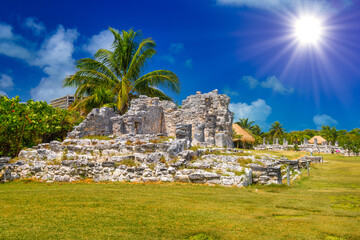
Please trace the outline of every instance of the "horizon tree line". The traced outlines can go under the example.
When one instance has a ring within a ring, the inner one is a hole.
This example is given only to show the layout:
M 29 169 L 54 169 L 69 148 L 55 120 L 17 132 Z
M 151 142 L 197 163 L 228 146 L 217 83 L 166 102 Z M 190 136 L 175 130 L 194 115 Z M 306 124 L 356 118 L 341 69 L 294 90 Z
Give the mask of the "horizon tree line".
M 307 129 L 300 131 L 295 131 L 287 132 L 279 121 L 272 123 L 270 127 L 268 132 L 263 132 L 261 127 L 253 121 L 250 121 L 249 118 L 241 118 L 234 124 L 237 124 L 249 133 L 255 138 L 255 145 L 262 143 L 264 137 L 270 140 L 268 142 L 272 142 L 274 138 L 279 138 L 279 141 L 282 145 L 284 137 L 290 144 L 299 145 L 303 142 L 305 138 L 309 140 L 311 138 L 317 135 L 321 136 L 329 142 L 333 144 L 338 141 L 339 145 L 345 149 L 352 152 L 356 153 L 360 153 L 360 128 L 355 128 L 351 131 L 343 130 L 337 130 L 335 126 L 332 127 L 323 125 L 320 130 Z

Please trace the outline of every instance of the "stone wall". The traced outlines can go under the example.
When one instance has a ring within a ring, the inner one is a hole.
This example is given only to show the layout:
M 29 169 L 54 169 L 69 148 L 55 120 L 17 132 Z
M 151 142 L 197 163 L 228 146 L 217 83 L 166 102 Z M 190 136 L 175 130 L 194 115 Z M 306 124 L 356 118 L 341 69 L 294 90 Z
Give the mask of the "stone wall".
M 72 138 L 81 138 L 87 136 L 106 136 L 112 134 L 113 130 L 113 124 L 110 118 L 116 116 L 112 108 L 103 107 L 99 109 L 95 108 L 90 112 L 82 123 L 74 127 L 74 130 L 68 133 L 67 137 Z
M 203 146 L 233 147 L 232 136 L 232 113 L 228 108 L 231 99 L 225 95 L 219 95 L 217 89 L 209 93 L 201 94 L 201 92 L 197 92 L 196 95 L 191 95 L 184 100 L 181 107 L 177 108 L 175 104 L 168 101 L 163 101 L 159 103 L 164 109 L 166 131 L 168 135 L 173 136 L 175 135 L 176 125 L 180 123 L 191 124 L 192 128 L 193 144 Z
M 123 115 L 117 115 L 109 108 L 94 109 L 80 125 L 74 128 L 74 130 L 67 136 L 71 138 L 80 138 L 90 135 L 108 135 L 112 134 L 119 136 L 126 134 L 154 134 L 170 136 L 179 136 L 176 131 L 180 131 L 180 126 L 184 127 L 186 125 L 191 127 L 187 131 L 191 137 L 187 137 L 188 141 L 194 145 L 204 146 L 233 147 L 232 134 L 232 112 L 229 111 L 228 106 L 230 102 L 230 98 L 225 95 L 219 95 L 217 89 L 209 93 L 202 94 L 198 91 L 196 95 L 191 95 L 184 100 L 181 107 L 179 107 L 171 101 L 159 101 L 159 98 L 151 98 L 146 96 L 142 96 L 132 100 L 129 111 Z
M 125 114 L 121 116 L 112 117 L 111 120 L 113 123 L 113 134 L 117 135 L 128 134 L 165 134 L 166 130 L 164 120 L 164 113 L 163 109 L 159 104 L 159 98 L 151 98 L 142 95 L 138 98 L 132 100 L 129 111 Z

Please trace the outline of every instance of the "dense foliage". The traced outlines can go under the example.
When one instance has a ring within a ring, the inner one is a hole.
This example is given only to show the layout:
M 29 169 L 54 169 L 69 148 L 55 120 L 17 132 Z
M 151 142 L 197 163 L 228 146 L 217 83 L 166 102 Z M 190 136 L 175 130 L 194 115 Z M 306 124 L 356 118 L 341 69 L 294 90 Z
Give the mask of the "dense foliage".
M 95 107 L 110 106 L 116 108 L 120 113 L 124 113 L 128 109 L 131 99 L 135 98 L 139 95 L 146 95 L 152 97 L 158 97 L 164 100 L 170 100 L 170 98 L 161 91 L 159 87 L 167 89 L 177 93 L 180 91 L 180 83 L 178 78 L 173 72 L 165 70 L 157 70 L 144 74 L 144 70 L 150 60 L 156 53 L 156 43 L 150 38 L 142 39 L 140 32 L 136 32 L 132 30 L 120 32 L 114 29 L 108 28 L 114 36 L 114 39 L 111 50 L 103 49 L 99 49 L 94 56 L 94 59 L 90 58 L 79 59 L 76 64 L 78 71 L 64 80 L 64 87 L 77 87 L 76 96 L 78 100 L 72 107 L 80 109 L 86 113 Z
M 17 155 L 20 150 L 25 147 L 31 147 L 37 144 L 51 141 L 52 140 L 63 140 L 68 132 L 72 130 L 73 126 L 79 124 L 83 119 L 79 113 L 52 107 L 45 102 L 29 100 L 25 103 L 21 103 L 19 97 L 17 97 L 10 99 L 4 96 L 0 96 L 0 156 L 9 156 L 13 157 Z

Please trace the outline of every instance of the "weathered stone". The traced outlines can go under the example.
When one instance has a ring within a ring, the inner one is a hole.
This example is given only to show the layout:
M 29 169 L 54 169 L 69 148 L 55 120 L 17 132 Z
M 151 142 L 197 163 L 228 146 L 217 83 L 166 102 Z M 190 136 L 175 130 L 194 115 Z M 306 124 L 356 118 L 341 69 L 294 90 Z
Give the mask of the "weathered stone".
M 190 124 L 177 124 L 176 127 L 176 131 L 175 136 L 176 134 L 176 139 L 184 139 L 190 142 L 190 146 L 191 145 L 192 137 L 192 125 Z
M 117 164 L 115 162 L 111 162 L 110 161 L 106 162 L 103 162 L 102 165 L 104 167 L 113 167 Z
M 113 109 L 111 108 L 104 107 L 99 109 L 98 108 L 94 108 L 87 116 L 85 120 L 79 125 L 73 128 L 75 129 L 67 135 L 70 138 L 81 138 L 87 136 L 99 135 L 102 136 L 109 135 L 113 133 L 113 124 L 110 118 L 116 116 Z
M 174 181 L 185 182 L 189 182 L 189 178 L 188 175 L 175 175 L 174 179 L 176 180 Z
M 215 134 L 215 145 L 219 147 L 230 147 L 230 148 L 234 147 L 233 142 L 233 138 L 224 132 L 220 132 Z

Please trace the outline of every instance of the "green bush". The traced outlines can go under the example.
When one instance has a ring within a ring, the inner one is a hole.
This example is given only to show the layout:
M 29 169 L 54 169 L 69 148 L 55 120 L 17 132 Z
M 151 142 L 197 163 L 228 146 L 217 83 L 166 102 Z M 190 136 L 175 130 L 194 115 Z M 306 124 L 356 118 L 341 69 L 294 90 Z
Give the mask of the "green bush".
M 22 148 L 27 147 L 31 147 L 40 143 L 50 142 L 52 140 L 63 140 L 66 136 L 67 132 L 71 131 L 74 126 L 80 123 L 83 119 L 78 112 L 74 112 L 63 109 L 55 108 L 42 101 L 37 101 L 29 100 L 25 103 L 20 103 L 20 99 L 18 96 L 11 99 L 1 95 L 0 100 L 0 156 L 6 156 L 15 157 Z

